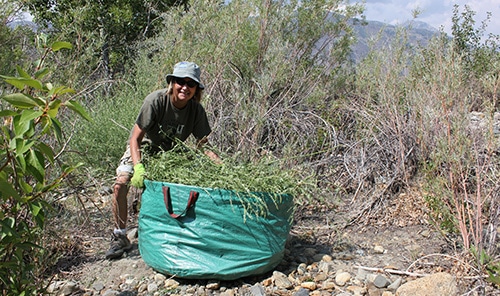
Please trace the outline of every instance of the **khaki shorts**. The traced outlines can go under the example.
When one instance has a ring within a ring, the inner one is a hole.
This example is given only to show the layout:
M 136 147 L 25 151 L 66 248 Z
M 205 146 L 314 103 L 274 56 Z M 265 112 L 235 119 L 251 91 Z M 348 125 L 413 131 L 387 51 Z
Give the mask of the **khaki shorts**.
M 133 164 L 131 156 L 130 148 L 127 144 L 127 148 L 122 157 L 120 160 L 119 165 L 116 170 L 117 176 L 118 177 L 126 177 L 129 181 L 133 174 Z

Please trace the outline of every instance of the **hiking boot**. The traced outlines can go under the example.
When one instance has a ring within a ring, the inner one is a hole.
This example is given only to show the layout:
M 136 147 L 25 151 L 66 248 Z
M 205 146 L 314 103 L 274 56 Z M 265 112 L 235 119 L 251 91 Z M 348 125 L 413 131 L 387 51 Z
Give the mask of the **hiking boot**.
M 132 246 L 129 240 L 126 235 L 121 235 L 113 234 L 114 239 L 113 240 L 111 244 L 110 248 L 106 253 L 105 255 L 106 259 L 115 259 L 120 258 L 123 254 L 124 252 L 129 251 L 132 247 Z

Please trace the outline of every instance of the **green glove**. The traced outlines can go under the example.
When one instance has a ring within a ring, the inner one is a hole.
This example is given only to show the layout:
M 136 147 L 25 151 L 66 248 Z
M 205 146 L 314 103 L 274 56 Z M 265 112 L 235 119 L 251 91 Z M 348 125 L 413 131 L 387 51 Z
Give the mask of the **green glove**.
M 133 175 L 131 179 L 131 185 L 137 188 L 143 188 L 144 186 L 144 180 L 145 168 L 143 164 L 141 163 L 139 163 L 134 166 L 134 171 Z

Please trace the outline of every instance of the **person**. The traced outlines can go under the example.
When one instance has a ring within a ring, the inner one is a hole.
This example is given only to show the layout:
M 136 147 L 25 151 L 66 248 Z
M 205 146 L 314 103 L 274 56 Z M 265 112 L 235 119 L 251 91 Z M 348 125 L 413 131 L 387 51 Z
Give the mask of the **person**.
M 140 188 L 144 187 L 144 178 L 145 168 L 141 160 L 141 153 L 155 153 L 172 149 L 174 137 L 184 142 L 192 134 L 196 139 L 198 148 L 207 143 L 207 138 L 211 131 L 205 110 L 200 103 L 204 86 L 200 79 L 201 70 L 194 62 L 182 61 L 174 66 L 173 73 L 166 76 L 168 88 L 157 90 L 146 96 L 131 132 L 127 145 L 127 148 L 116 170 L 117 175 L 113 190 L 113 201 L 112 205 L 114 221 L 113 240 L 109 249 L 105 255 L 107 259 L 117 259 L 132 248 L 131 244 L 126 234 L 127 210 L 127 196 L 130 184 L 135 187 Z M 220 162 L 218 155 L 208 149 L 203 152 L 214 161 Z

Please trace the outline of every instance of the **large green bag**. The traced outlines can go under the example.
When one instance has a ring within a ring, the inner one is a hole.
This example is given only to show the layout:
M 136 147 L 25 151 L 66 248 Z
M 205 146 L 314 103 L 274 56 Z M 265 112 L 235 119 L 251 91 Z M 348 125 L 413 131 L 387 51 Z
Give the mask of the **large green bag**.
M 182 278 L 195 279 L 209 279 L 232 280 L 247 276 L 261 274 L 271 270 L 281 262 L 284 254 L 285 243 L 290 229 L 293 211 L 293 198 L 289 195 L 274 195 L 263 193 L 255 193 L 244 195 L 228 190 L 205 188 L 149 180 L 145 180 L 145 189 L 142 195 L 139 219 L 139 250 L 145 263 L 160 272 Z

